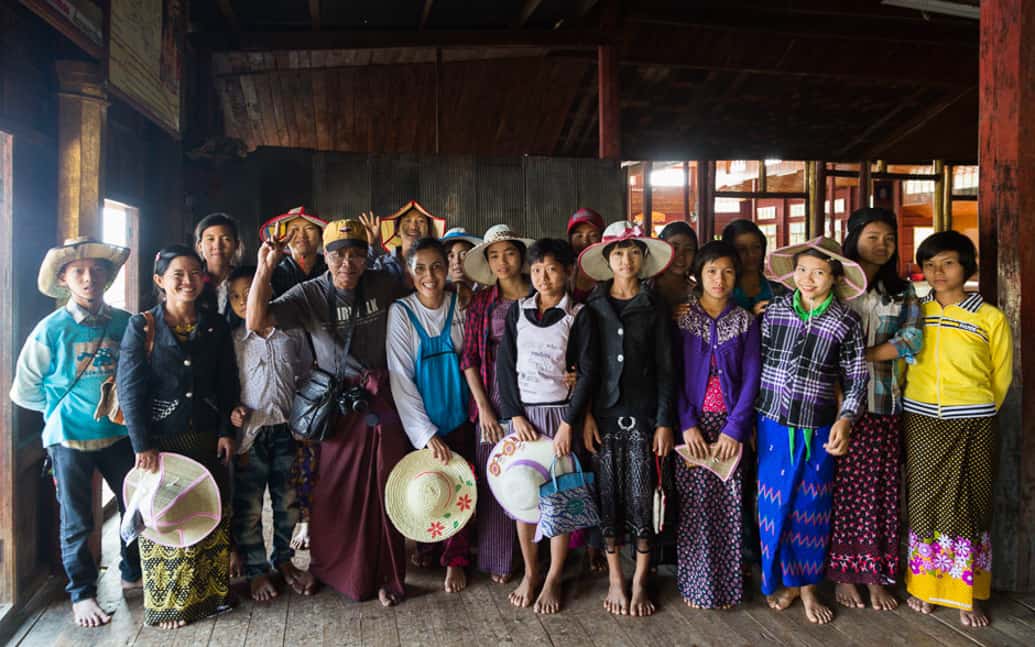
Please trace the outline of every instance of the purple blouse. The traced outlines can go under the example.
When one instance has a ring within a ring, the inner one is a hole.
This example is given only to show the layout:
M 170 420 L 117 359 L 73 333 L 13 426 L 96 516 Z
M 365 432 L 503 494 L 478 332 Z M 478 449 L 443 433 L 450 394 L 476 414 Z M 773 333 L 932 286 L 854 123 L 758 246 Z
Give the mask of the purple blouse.
M 709 382 L 710 365 L 714 360 L 721 385 L 722 395 L 728 414 L 725 426 L 721 432 L 742 443 L 749 437 L 754 419 L 754 403 L 758 392 L 761 369 L 760 329 L 756 317 L 731 301 L 718 319 L 713 319 L 702 308 L 696 298 L 692 296 L 687 313 L 677 322 L 682 349 L 683 373 L 682 387 L 679 389 L 677 407 L 682 432 L 697 425 Z

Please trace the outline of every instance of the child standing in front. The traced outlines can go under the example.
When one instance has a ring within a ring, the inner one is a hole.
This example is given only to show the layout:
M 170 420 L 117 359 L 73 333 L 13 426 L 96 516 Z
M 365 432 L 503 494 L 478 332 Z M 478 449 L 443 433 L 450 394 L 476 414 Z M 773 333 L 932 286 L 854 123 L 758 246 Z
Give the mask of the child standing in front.
M 531 246 L 527 254 L 535 294 L 516 302 L 509 310 L 502 342 L 497 352 L 496 369 L 501 401 L 501 416 L 511 419 L 511 427 L 520 440 L 531 441 L 542 435 L 553 439 L 555 456 L 559 458 L 572 454 L 574 429 L 579 427 L 594 386 L 595 356 L 593 325 L 588 313 L 571 298 L 567 288 L 576 258 L 568 243 L 558 239 L 541 239 Z M 524 577 L 509 599 L 514 606 L 529 607 L 535 599 L 534 612 L 548 614 L 559 612 L 561 605 L 561 577 L 568 549 L 569 534 L 550 537 L 550 568 L 544 580 L 539 570 L 536 525 L 517 521 L 517 532 L 525 565 Z M 574 388 L 569 388 L 565 376 L 572 366 L 576 366 L 577 378 Z
M 266 602 L 280 594 L 271 578 L 271 566 L 280 572 L 290 587 L 300 594 L 311 594 L 314 584 L 312 576 L 292 565 L 291 534 L 297 519 L 296 491 L 291 481 L 291 470 L 297 448 L 288 425 L 293 398 L 299 381 L 307 376 L 313 361 L 308 343 L 300 331 L 285 331 L 272 326 L 262 330 L 250 330 L 245 326 L 248 294 L 255 271 L 254 265 L 234 269 L 228 276 L 228 303 L 233 312 L 242 322 L 232 333 L 241 385 L 241 404 L 248 411 L 244 417 L 235 416 L 233 422 L 238 427 L 234 477 L 232 530 L 237 551 L 242 559 L 253 599 Z M 267 487 L 270 493 L 273 516 L 273 552 L 266 558 L 262 520 L 263 501 Z
M 758 401 L 758 501 L 762 564 L 762 589 L 771 608 L 785 610 L 800 596 L 808 622 L 823 624 L 832 621 L 834 612 L 817 598 L 816 586 L 823 578 L 829 539 L 835 460 L 847 451 L 852 424 L 861 413 L 866 402 L 868 371 L 865 361 L 863 333 L 859 316 L 841 301 L 858 297 L 865 291 L 866 277 L 859 265 L 840 254 L 840 246 L 832 239 L 820 238 L 773 252 L 769 271 L 794 292 L 770 302 L 762 318 L 762 371 Z M 837 385 L 843 389 L 843 401 L 838 405 Z
M 976 602 L 990 598 L 992 487 L 997 449 L 994 420 L 1005 399 L 1013 377 L 1013 349 L 1011 329 L 1003 312 L 984 301 L 979 293 L 966 293 L 965 282 L 977 271 L 975 247 L 967 236 L 952 230 L 929 236 L 919 247 L 915 256 L 933 290 L 921 300 L 924 342 L 915 364 L 909 367 L 904 406 L 909 547 L 906 580 L 910 608 L 925 615 L 932 612 L 935 605 L 957 608 L 963 626 L 982 627 L 990 623 L 987 615 Z

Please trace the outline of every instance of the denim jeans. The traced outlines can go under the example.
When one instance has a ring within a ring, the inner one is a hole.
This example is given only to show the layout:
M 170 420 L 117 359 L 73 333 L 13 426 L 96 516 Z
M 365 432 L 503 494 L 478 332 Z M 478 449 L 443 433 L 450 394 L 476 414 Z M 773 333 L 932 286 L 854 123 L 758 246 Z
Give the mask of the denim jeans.
M 92 483 L 94 471 L 98 470 L 115 495 L 120 515 L 125 511 L 122 493 L 123 480 L 136 461 L 129 439 L 125 438 L 106 448 L 95 451 L 85 451 L 54 445 L 47 448 L 52 464 L 60 515 L 60 541 L 63 565 L 69 581 L 66 589 L 73 602 L 95 597 L 98 570 L 87 542 L 94 528 Z M 120 575 L 124 581 L 133 582 L 142 579 L 138 545 L 135 541 L 131 546 L 121 543 Z
M 297 492 L 291 480 L 292 466 L 296 452 L 296 444 L 286 424 L 260 428 L 248 453 L 236 456 L 233 502 L 234 510 L 232 522 L 233 535 L 239 554 L 244 562 L 246 575 L 250 578 L 269 572 L 271 564 L 275 567 L 289 561 L 295 554 L 290 546 L 291 534 L 299 516 L 296 502 Z M 264 496 L 267 486 L 271 495 L 273 520 L 273 549 L 267 561 L 262 526 L 262 512 Z

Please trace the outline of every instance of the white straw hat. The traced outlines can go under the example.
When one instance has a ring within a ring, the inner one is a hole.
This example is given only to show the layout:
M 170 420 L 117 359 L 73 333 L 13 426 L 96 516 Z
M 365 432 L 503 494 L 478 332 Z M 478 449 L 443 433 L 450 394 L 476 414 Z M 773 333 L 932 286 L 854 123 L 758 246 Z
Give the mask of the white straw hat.
M 510 241 L 517 243 L 524 247 L 525 251 L 533 244 L 534 240 L 521 237 L 506 224 L 498 224 L 489 228 L 485 233 L 483 240 L 469 251 L 464 258 L 464 270 L 468 277 L 481 284 L 490 286 L 496 284 L 496 278 L 491 270 L 485 253 L 489 246 L 495 243 Z
M 467 461 L 456 452 L 452 452 L 450 462 L 445 465 L 435 458 L 431 449 L 422 449 L 407 454 L 390 473 L 386 486 L 386 509 L 393 524 L 405 537 L 424 543 L 443 541 L 460 531 L 472 518 L 477 501 L 477 490 L 474 473 Z
M 629 221 L 617 221 L 609 225 L 603 232 L 601 242 L 590 245 L 578 257 L 579 266 L 586 275 L 598 281 L 603 281 L 613 278 L 613 273 L 604 254 L 604 250 L 610 245 L 627 240 L 639 241 L 646 249 L 639 275 L 643 279 L 655 276 L 665 271 L 670 263 L 673 255 L 673 249 L 668 242 L 647 236 L 641 227 Z
M 539 520 L 539 511 L 538 507 L 540 486 L 550 479 L 550 466 L 554 459 L 554 448 L 552 440 L 545 438 L 529 441 L 520 441 L 514 433 L 503 438 L 493 449 L 486 467 L 488 483 L 493 494 L 503 509 L 512 519 L 531 524 L 537 524 Z M 566 459 L 563 470 L 559 465 L 556 471 L 560 474 L 572 470 L 570 459 Z

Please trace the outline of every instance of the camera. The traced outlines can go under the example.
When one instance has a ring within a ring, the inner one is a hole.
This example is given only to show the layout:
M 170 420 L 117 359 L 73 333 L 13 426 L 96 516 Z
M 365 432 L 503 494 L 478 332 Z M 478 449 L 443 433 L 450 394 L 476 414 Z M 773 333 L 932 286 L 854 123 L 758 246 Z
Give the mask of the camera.
M 342 391 L 338 399 L 338 407 L 341 414 L 346 415 L 352 412 L 364 412 L 368 410 L 370 405 L 370 394 L 361 386 L 356 385 Z

